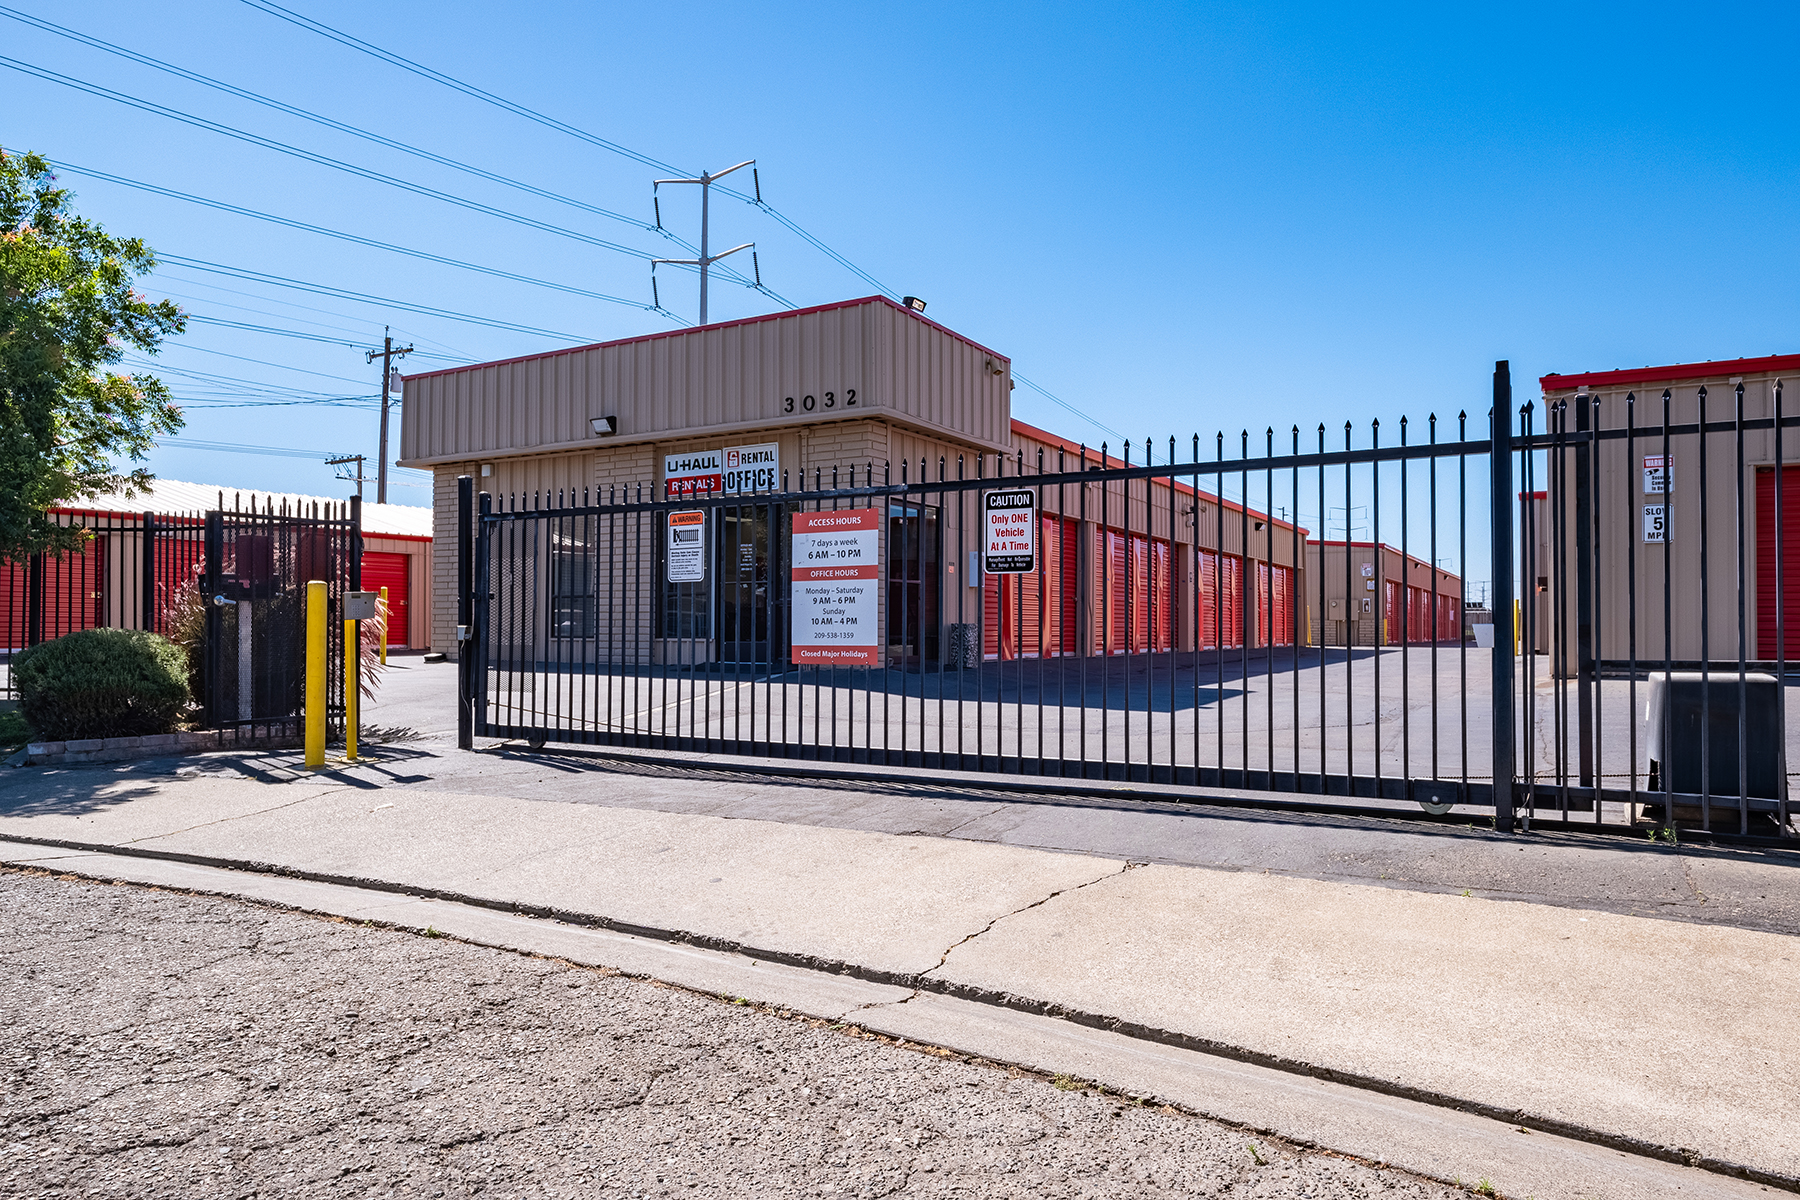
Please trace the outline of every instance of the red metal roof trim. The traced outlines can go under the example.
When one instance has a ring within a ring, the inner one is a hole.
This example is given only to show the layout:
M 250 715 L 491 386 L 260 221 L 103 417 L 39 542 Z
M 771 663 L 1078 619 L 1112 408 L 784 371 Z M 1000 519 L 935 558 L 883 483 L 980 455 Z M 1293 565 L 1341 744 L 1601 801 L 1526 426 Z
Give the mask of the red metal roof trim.
M 549 358 L 603 348 L 689 335 L 699 332 L 747 325 L 874 303 L 885 304 L 1010 366 L 1010 359 L 935 321 L 884 296 L 875 295 L 866 297 L 698 326 L 664 331 L 480 363 L 406 375 L 405 379 L 423 379 Z
M 1268 521 L 1283 528 L 1295 529 L 1310 538 L 1310 531 L 1293 523 L 1253 509 L 1246 509 L 1240 505 L 1171 478 L 1170 483 L 1178 493 L 1193 495 L 1217 504 L 1228 511 L 1248 512 L 1250 516 Z M 1072 445 L 1069 440 L 1014 418 L 1011 422 L 1012 431 L 1016 434 L 1049 444 L 1049 448 L 1058 449 L 1069 455 L 1079 455 L 1085 444 Z M 1128 465 L 1122 460 L 1110 455 L 1103 456 L 1096 451 L 1090 451 L 1089 463 L 1107 469 L 1122 468 Z
M 1793 370 L 1800 371 L 1800 354 L 1758 357 L 1570 375 L 1549 374 L 1539 378 L 1540 386 L 1545 392 L 1653 382 L 1665 382 Z

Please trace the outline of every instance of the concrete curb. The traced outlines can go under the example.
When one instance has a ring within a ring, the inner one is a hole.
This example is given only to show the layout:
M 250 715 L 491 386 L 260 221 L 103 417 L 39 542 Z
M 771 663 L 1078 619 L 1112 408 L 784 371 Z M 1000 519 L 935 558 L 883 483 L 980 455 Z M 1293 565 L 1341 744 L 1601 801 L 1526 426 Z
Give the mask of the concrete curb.
M 214 856 L 7 834 L 5 842 L 81 852 L 132 857 L 292 879 L 462 905 L 742 956 L 749 959 L 922 992 L 1040 1017 L 1047 1017 L 1144 1042 L 1189 1051 L 1480 1117 L 1634 1155 L 1793 1192 L 1800 1192 L 1800 1178 L 1708 1156 L 1699 1152 L 1371 1076 L 1363 1075 L 1034 999 L 934 977 L 929 973 L 893 972 L 842 960 L 770 950 L 710 935 L 614 920 L 601 915 L 366 878 Z
M 253 750 L 291 749 L 301 745 L 301 735 L 294 733 L 271 734 L 260 737 L 244 737 L 215 730 L 204 730 L 129 737 L 118 737 L 29 743 L 7 761 L 14 766 L 51 766 L 122 761 L 177 755 Z

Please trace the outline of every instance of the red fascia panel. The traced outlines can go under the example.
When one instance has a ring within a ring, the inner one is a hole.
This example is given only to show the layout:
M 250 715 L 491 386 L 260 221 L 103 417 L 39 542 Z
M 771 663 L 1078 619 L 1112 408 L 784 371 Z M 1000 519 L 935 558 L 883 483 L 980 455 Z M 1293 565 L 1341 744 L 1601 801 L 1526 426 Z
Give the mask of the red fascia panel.
M 1012 433 L 1046 443 L 1050 449 L 1060 449 L 1070 455 L 1078 455 L 1085 446 L 1071 445 L 1069 440 L 1014 418 L 1011 422 Z M 1195 496 L 1220 505 L 1228 511 L 1238 512 L 1245 511 L 1241 506 L 1172 479 L 1169 481 L 1178 493 Z M 1127 465 L 1124 461 L 1109 454 L 1105 456 L 1090 450 L 1089 463 L 1105 469 L 1123 468 Z M 1290 523 L 1253 509 L 1248 511 L 1250 516 L 1269 521 L 1282 528 L 1293 529 L 1297 527 Z M 1310 531 L 1298 526 L 1300 533 L 1310 536 Z
M 1677 381 L 1706 378 L 1728 378 L 1732 376 L 1781 371 L 1800 370 L 1800 354 L 1759 357 L 1571 375 L 1548 374 L 1540 378 L 1540 387 L 1546 392 L 1658 382 L 1672 383 Z
M 379 532 L 374 532 L 365 527 L 361 532 L 365 540 L 404 541 L 430 543 L 435 539 L 430 535 L 415 535 Z
M 596 349 L 684 336 L 702 331 L 741 326 L 869 304 L 885 304 L 1010 366 L 1010 359 L 884 296 L 875 295 L 856 299 L 693 327 L 665 331 L 481 363 L 407 375 L 403 379 L 424 379 L 549 358 Z

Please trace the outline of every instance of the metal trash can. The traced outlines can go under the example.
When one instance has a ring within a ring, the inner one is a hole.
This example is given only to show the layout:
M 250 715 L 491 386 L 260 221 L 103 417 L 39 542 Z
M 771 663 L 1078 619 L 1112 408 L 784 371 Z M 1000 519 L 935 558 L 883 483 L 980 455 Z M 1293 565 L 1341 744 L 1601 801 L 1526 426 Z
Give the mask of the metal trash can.
M 955 622 L 947 624 L 948 640 L 948 652 L 945 665 L 953 669 L 973 670 L 980 665 L 982 652 L 980 630 L 975 622 Z
M 1710 795 L 1723 803 L 1739 796 L 1739 679 L 1734 671 L 1716 671 L 1704 679 L 1697 671 L 1650 676 L 1651 688 L 1645 714 L 1650 770 L 1649 791 L 1696 795 L 1702 792 L 1702 746 L 1706 748 Z M 1744 676 L 1746 796 L 1776 800 L 1781 795 L 1779 707 L 1783 700 L 1781 685 L 1772 675 L 1757 673 Z M 1703 731 L 1703 697 L 1707 722 Z

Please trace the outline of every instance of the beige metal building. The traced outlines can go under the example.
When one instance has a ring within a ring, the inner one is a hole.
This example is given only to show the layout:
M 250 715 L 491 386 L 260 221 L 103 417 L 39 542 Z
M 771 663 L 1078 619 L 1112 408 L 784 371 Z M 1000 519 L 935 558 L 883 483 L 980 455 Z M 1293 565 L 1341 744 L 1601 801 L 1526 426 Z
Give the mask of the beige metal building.
M 1081 448 L 1010 418 L 1011 369 L 1004 356 L 880 296 L 407 377 L 400 462 L 435 474 L 434 646 L 452 648 L 456 600 L 456 478 L 470 474 L 479 490 L 533 505 L 625 502 L 721 492 L 744 494 L 890 482 L 1012 476 L 1024 471 L 1079 470 Z M 889 664 L 944 663 L 953 652 L 952 626 L 983 625 L 989 658 L 1134 652 L 1209 644 L 1258 641 L 1292 642 L 1305 531 L 1232 507 L 1223 556 L 1215 548 L 1214 497 L 1165 481 L 1133 482 L 1128 506 L 1123 485 L 1068 486 L 1043 497 L 1040 569 L 1030 575 L 981 575 L 968 556 L 979 544 L 977 504 L 930 492 L 890 504 L 882 561 L 893 567 L 898 542 L 922 548 L 907 567 L 887 571 L 881 602 Z M 663 629 L 641 621 L 622 631 L 619 614 L 600 612 L 576 622 L 575 634 L 656 662 L 677 651 Z M 760 511 L 730 535 L 759 579 L 772 579 L 782 544 Z M 679 653 L 704 661 L 749 652 L 689 628 Z M 1223 576 L 1228 596 L 1255 590 L 1262 607 L 1181 599 Z M 607 546 L 592 546 L 588 574 L 606 569 Z M 1241 531 L 1254 526 L 1246 554 Z M 955 653 L 973 652 L 965 636 Z
M 1313 613 L 1312 632 L 1324 645 L 1388 646 L 1462 640 L 1462 584 L 1459 576 L 1386 544 L 1338 540 L 1311 542 L 1307 548 L 1309 578 L 1313 579 L 1312 593 L 1306 598 Z M 1323 612 L 1319 612 L 1319 591 L 1324 593 Z
M 1775 538 L 1775 436 L 1772 428 L 1744 430 L 1741 461 L 1736 430 L 1738 384 L 1743 386 L 1742 418 L 1749 423 L 1774 416 L 1776 383 L 1800 377 L 1800 354 L 1571 375 L 1546 375 L 1541 380 L 1545 402 L 1540 429 L 1562 403 L 1567 430 L 1576 431 L 1578 410 L 1587 409 L 1589 426 L 1602 431 L 1638 430 L 1636 438 L 1602 438 L 1591 488 L 1596 544 L 1592 558 L 1596 657 L 1621 662 L 1630 654 L 1631 618 L 1635 607 L 1637 658 L 1659 662 L 1664 658 L 1665 577 L 1669 595 L 1667 656 L 1691 663 L 1702 658 L 1704 607 L 1706 657 L 1735 664 L 1739 649 L 1739 573 L 1742 569 L 1747 659 L 1775 659 L 1776 554 L 1784 555 L 1781 602 L 1788 659 L 1800 658 L 1800 476 L 1800 432 L 1787 429 L 1782 442 L 1782 545 Z M 1576 455 L 1552 451 L 1539 459 L 1535 502 L 1522 503 L 1520 537 L 1535 542 L 1537 566 L 1522 593 L 1537 596 L 1539 619 L 1535 639 L 1541 652 L 1554 653 L 1559 641 L 1553 619 L 1560 599 L 1564 616 L 1562 645 L 1573 662 L 1578 604 Z M 1783 415 L 1794 416 L 1800 397 L 1788 387 Z M 1666 392 L 1670 427 L 1684 429 L 1662 442 Z M 1739 558 L 1739 482 L 1742 486 L 1743 559 Z M 1704 491 L 1700 418 L 1704 388 Z M 1700 568 L 1703 539 L 1706 550 L 1704 593 Z

